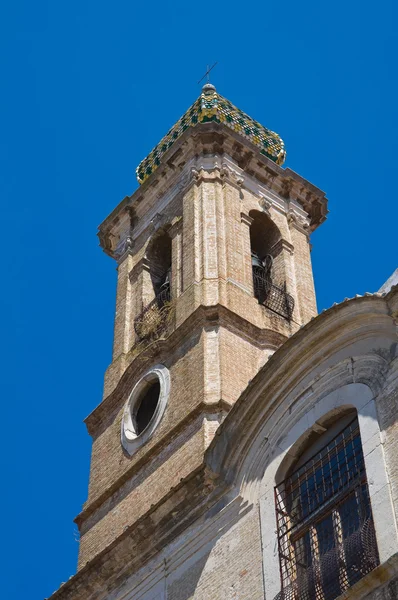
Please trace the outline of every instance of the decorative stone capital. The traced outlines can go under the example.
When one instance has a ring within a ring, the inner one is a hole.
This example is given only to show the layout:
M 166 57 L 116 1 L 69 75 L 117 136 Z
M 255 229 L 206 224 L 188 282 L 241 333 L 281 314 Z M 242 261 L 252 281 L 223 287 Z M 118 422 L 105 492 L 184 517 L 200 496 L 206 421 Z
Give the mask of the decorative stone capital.
M 308 235 L 310 232 L 310 222 L 308 218 L 298 214 L 293 210 L 289 210 L 287 217 L 288 222 Z
M 224 161 L 221 165 L 220 172 L 221 177 L 230 179 L 231 181 L 235 183 L 240 187 L 242 187 L 244 183 L 244 177 L 237 171 L 231 167 L 228 163 Z
M 150 271 L 150 262 L 147 257 L 143 257 L 140 261 L 138 261 L 134 267 L 131 270 L 129 274 L 130 283 L 133 283 L 143 271 Z
M 191 170 L 191 174 L 192 178 L 196 181 L 199 179 L 200 175 L 199 171 L 197 169 L 193 168 Z
M 259 204 L 262 210 L 269 215 L 270 208 L 271 208 L 273 204 L 271 200 L 266 196 L 260 192 L 259 195 L 260 195 Z
M 294 250 L 294 246 L 284 239 L 280 239 L 271 249 L 271 255 L 275 257 L 283 251 L 285 251 L 289 253 L 289 254 L 293 254 Z
M 114 255 L 118 263 L 119 264 L 124 261 L 127 255 L 131 254 L 134 246 L 134 242 L 130 232 L 126 232 L 126 234 L 119 242 L 114 252 Z
M 174 238 L 181 230 L 183 220 L 181 215 L 180 217 L 175 217 L 172 221 L 170 226 L 168 230 L 168 233 L 171 238 Z

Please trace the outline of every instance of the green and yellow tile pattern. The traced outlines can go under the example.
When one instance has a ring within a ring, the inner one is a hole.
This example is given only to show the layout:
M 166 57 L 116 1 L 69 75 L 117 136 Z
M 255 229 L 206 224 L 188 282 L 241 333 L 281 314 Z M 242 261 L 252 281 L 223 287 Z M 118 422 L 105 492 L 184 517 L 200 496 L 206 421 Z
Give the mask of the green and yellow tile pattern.
M 224 124 L 253 143 L 260 148 L 260 152 L 279 165 L 283 164 L 286 154 L 283 140 L 275 133 L 267 129 L 237 108 L 214 90 L 205 90 L 176 124 L 164 137 L 145 159 L 140 163 L 136 170 L 137 178 L 141 184 L 152 174 L 161 163 L 162 157 L 178 138 L 182 135 L 185 130 L 198 124 L 213 121 Z

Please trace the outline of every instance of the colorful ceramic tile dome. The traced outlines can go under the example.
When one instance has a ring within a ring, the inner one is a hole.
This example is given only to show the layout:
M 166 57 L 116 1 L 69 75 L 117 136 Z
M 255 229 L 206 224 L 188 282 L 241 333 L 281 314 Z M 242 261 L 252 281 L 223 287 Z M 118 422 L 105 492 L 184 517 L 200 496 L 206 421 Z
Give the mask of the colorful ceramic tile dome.
M 260 148 L 260 152 L 279 165 L 283 164 L 286 154 L 283 140 L 275 133 L 267 129 L 237 108 L 226 99 L 216 92 L 215 87 L 211 84 L 205 84 L 200 96 L 170 131 L 164 137 L 152 151 L 139 165 L 136 170 L 138 182 L 142 183 L 152 174 L 161 163 L 162 157 L 178 138 L 182 135 L 185 130 L 198 124 L 212 121 L 222 123 L 247 139 Z

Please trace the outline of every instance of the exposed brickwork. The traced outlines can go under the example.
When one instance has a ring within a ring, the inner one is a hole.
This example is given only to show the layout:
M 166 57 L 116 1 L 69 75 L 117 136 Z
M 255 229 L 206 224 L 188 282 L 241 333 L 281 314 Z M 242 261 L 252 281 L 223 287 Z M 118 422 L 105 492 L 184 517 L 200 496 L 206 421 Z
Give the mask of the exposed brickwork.
M 161 453 L 153 457 L 150 463 L 140 469 L 106 501 L 85 522 L 82 528 L 81 543 L 79 558 L 79 567 L 83 566 L 96 555 L 123 533 L 125 527 L 136 521 L 164 496 L 164 491 L 176 486 L 188 475 L 201 465 L 204 448 L 204 433 L 202 419 L 185 428 L 181 436 L 172 441 Z

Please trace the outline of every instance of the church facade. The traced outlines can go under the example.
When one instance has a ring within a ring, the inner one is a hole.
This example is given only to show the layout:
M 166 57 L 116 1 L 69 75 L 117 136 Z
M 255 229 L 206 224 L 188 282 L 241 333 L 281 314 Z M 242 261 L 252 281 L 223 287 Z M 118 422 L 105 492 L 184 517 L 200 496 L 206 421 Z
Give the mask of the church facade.
M 98 229 L 102 249 L 117 262 L 118 272 L 113 357 L 105 376 L 103 401 L 85 420 L 93 440 L 88 499 L 76 520 L 80 531 L 78 572 L 52 595 L 52 600 L 322 600 L 348 599 L 391 600 L 398 598 L 398 335 L 398 287 L 393 285 L 378 293 L 348 299 L 317 315 L 308 236 L 327 218 L 327 199 L 322 191 L 283 165 L 285 157 L 284 141 L 223 98 L 210 83 L 204 86 L 200 97 L 137 168 L 140 189 L 120 203 Z

